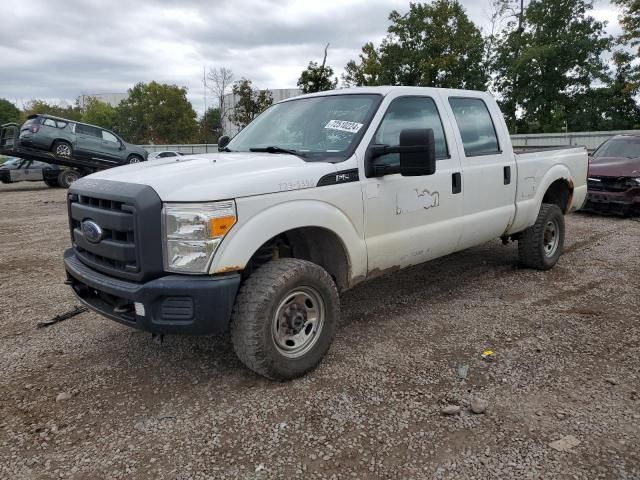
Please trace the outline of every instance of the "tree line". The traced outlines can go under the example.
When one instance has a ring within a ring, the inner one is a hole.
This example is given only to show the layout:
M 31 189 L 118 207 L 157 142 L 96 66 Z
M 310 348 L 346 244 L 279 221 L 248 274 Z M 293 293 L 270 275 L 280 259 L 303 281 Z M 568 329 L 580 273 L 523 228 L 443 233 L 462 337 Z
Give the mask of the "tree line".
M 331 90 L 338 87 L 396 85 L 488 90 L 497 96 L 511 133 L 535 133 L 629 129 L 640 128 L 640 107 L 637 100 L 640 89 L 640 0 L 612 0 L 620 9 L 620 21 L 624 32 L 617 39 L 606 34 L 605 24 L 592 17 L 592 0 L 487 0 L 490 22 L 484 31 L 471 20 L 459 0 L 433 0 L 425 3 L 410 3 L 408 12 L 402 14 L 395 10 L 390 13 L 387 34 L 379 44 L 365 42 L 357 59 L 349 61 L 339 82 L 327 60 L 328 43 L 321 63 L 310 61 L 296 83 L 303 93 Z M 272 103 L 271 92 L 257 88 L 249 78 L 235 79 L 231 69 L 220 67 L 209 70 L 204 83 L 215 102 L 199 119 L 187 97 L 187 88 L 153 82 L 138 84 L 128 91 L 128 97 L 114 107 L 95 98 L 73 105 L 49 104 L 41 100 L 29 101 L 21 110 L 8 100 L 0 99 L 0 124 L 11 121 L 23 122 L 29 114 L 46 113 L 112 129 L 133 144 L 215 143 L 224 132 L 225 119 L 241 129 Z
M 349 61 L 342 77 L 343 86 L 364 86 L 397 85 L 488 90 L 497 96 L 511 133 L 540 133 L 570 131 L 608 130 L 640 128 L 640 108 L 637 101 L 640 85 L 640 69 L 637 64 L 640 53 L 640 0 L 613 0 L 621 9 L 622 35 L 616 38 L 606 34 L 605 24 L 592 17 L 593 1 L 587 0 L 489 0 L 490 26 L 483 31 L 469 19 L 459 0 L 435 0 L 427 3 L 411 3 L 406 15 L 392 10 L 387 34 L 378 45 L 367 41 L 357 59 Z M 321 73 L 313 61 L 298 82 L 304 91 L 315 91 L 333 77 L 333 71 L 323 63 Z M 315 74 L 317 78 L 309 84 L 302 80 Z

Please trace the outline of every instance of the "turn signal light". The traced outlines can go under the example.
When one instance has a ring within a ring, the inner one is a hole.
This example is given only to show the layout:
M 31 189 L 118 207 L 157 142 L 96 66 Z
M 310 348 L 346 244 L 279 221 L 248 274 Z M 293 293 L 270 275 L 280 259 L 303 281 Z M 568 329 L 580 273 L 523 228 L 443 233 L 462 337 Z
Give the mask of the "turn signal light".
M 226 216 L 211 218 L 210 221 L 210 233 L 211 237 L 220 237 L 225 235 L 233 226 L 236 222 L 236 217 L 231 215 Z

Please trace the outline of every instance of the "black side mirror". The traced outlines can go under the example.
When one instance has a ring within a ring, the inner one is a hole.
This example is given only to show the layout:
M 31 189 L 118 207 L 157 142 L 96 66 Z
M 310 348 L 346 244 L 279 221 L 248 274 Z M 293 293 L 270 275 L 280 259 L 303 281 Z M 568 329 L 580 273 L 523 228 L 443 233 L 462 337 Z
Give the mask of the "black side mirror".
M 384 176 L 388 174 L 399 173 L 403 176 L 422 176 L 435 174 L 436 168 L 436 159 L 434 134 L 432 129 L 405 129 L 400 132 L 399 145 L 395 146 L 381 145 L 373 145 L 368 149 L 365 165 L 365 174 L 367 178 Z M 399 154 L 400 162 L 399 168 L 388 165 L 375 165 L 374 161 L 377 157 L 393 153 Z
M 218 143 L 218 151 L 223 151 L 225 148 L 229 143 L 231 139 L 228 135 L 224 135 L 219 138 Z
M 436 170 L 436 159 L 434 134 L 432 129 L 405 129 L 400 132 L 400 147 L 405 150 L 400 152 L 400 172 L 402 176 L 416 176 L 433 175 Z

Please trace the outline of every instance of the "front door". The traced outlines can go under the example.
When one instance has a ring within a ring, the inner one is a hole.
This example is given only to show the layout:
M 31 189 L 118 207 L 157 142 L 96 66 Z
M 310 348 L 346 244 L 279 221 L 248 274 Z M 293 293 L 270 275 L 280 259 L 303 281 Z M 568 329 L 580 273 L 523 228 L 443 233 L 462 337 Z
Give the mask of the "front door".
M 367 178 L 362 181 L 365 219 L 365 238 L 367 246 L 369 275 L 426 261 L 452 252 L 456 250 L 461 231 L 459 221 L 462 201 L 455 184 L 461 170 L 457 151 L 445 132 L 450 132 L 450 126 L 445 127 L 440 113 L 443 109 L 438 98 L 426 96 L 401 96 L 392 100 L 373 137 L 372 144 L 395 146 L 399 144 L 400 130 L 407 129 L 428 128 L 433 129 L 436 145 L 436 172 L 432 176 L 402 177 L 399 172 L 399 154 L 389 154 L 375 159 L 375 165 L 387 165 L 388 174 L 377 178 Z
M 122 153 L 121 144 L 118 138 L 113 134 L 105 130 L 101 130 L 102 140 L 102 156 L 106 159 L 113 161 L 119 161 Z

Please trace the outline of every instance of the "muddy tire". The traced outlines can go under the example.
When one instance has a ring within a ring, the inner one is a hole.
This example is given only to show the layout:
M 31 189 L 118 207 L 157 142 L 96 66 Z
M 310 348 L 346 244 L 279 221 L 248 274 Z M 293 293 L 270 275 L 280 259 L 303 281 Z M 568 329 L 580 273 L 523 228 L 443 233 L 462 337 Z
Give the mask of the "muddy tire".
M 285 381 L 299 377 L 315 368 L 326 354 L 333 339 L 340 314 L 339 298 L 336 286 L 330 275 L 316 264 L 303 260 L 286 258 L 271 261 L 257 269 L 244 283 L 237 296 L 231 319 L 231 337 L 234 349 L 239 359 L 251 370 L 270 379 Z
M 57 157 L 61 158 L 70 159 L 73 155 L 73 149 L 70 143 L 63 141 L 55 141 L 52 146 L 51 152 Z
M 526 267 L 542 270 L 549 270 L 556 264 L 563 250 L 565 235 L 565 229 L 564 216 L 562 211 L 556 204 L 542 204 L 538 216 L 534 225 L 530 227 L 522 233 L 518 241 L 518 251 L 520 264 Z
M 66 189 L 70 187 L 72 183 L 80 178 L 80 174 L 73 170 L 63 170 L 58 174 L 57 182 L 59 186 Z

